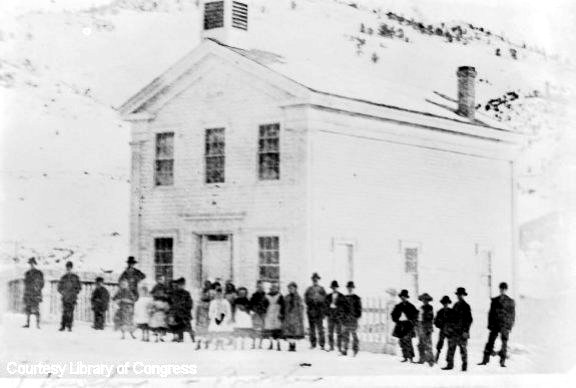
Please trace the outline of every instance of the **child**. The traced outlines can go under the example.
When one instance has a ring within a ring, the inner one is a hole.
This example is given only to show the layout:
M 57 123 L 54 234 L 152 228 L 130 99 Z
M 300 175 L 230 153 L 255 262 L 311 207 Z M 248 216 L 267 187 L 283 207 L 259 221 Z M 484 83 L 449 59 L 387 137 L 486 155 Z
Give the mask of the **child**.
M 296 344 L 295 340 L 304 338 L 304 324 L 303 311 L 304 313 L 303 301 L 301 297 L 297 292 L 297 286 L 295 282 L 290 282 L 288 285 L 288 293 L 284 298 L 284 303 L 285 311 L 283 325 L 283 336 L 287 341 L 288 339 L 289 347 L 288 351 L 296 351 Z
M 172 318 L 172 323 L 170 327 L 175 337 L 173 342 L 183 342 L 185 330 L 189 332 L 193 341 L 194 339 L 191 329 L 191 325 L 193 301 L 189 292 L 184 289 L 185 285 L 185 279 L 182 277 L 174 282 L 174 286 L 171 297 L 170 315 Z
M 120 281 L 120 288 L 113 298 L 118 304 L 118 309 L 116 313 L 116 324 L 120 327 L 122 334 L 122 339 L 125 339 L 125 334 L 127 330 L 132 338 L 136 338 L 134 334 L 133 318 L 134 312 L 134 305 L 136 298 L 128 286 L 128 282 L 125 278 Z
M 219 348 L 223 349 L 223 337 L 227 336 L 231 331 L 231 321 L 232 317 L 230 304 L 223 296 L 222 288 L 217 288 L 215 298 L 210 302 L 209 309 L 209 317 L 210 321 L 208 329 L 211 337 L 215 338 L 215 349 Z
M 264 321 L 264 336 L 270 340 L 269 350 L 273 350 L 273 343 L 276 339 L 276 347 L 279 352 L 281 350 L 280 339 L 282 332 L 282 321 L 284 317 L 284 300 L 279 291 L 279 286 L 275 283 L 271 285 L 270 290 L 266 297 L 268 301 L 268 306 Z
M 451 308 L 450 309 L 451 299 L 446 295 L 441 298 L 440 302 L 443 307 L 438 311 L 434 320 L 434 324 L 439 330 L 439 334 L 438 341 L 436 347 L 437 352 L 435 358 L 435 362 L 437 363 L 439 359 L 444 342 L 446 338 L 446 329 Z
M 359 349 L 359 342 L 357 333 L 358 325 L 358 321 L 361 317 L 362 313 L 362 307 L 361 298 L 354 293 L 355 285 L 353 281 L 348 281 L 347 286 L 348 293 L 345 297 L 347 304 L 345 313 L 343 316 L 343 334 L 341 354 L 345 356 L 347 355 L 348 346 L 351 336 L 352 338 L 352 343 L 353 355 L 356 356 Z
M 136 301 L 134 311 L 134 320 L 137 328 L 141 330 L 142 334 L 142 341 L 149 342 L 149 323 L 152 307 L 153 300 L 148 291 L 148 286 L 141 284 L 139 292 L 140 298 Z
M 110 296 L 108 290 L 103 286 L 103 277 L 96 277 L 96 286 L 92 294 L 91 299 L 91 304 L 94 314 L 94 323 L 93 328 L 96 330 L 104 330 L 106 312 L 107 312 L 109 305 Z
M 169 310 L 169 305 L 166 296 L 159 295 L 154 297 L 151 308 L 151 314 L 150 319 L 148 324 L 150 329 L 154 333 L 155 339 L 155 343 L 159 341 L 164 342 L 164 337 L 166 333 L 167 327 L 167 313 Z
M 250 302 L 247 296 L 247 290 L 244 286 L 237 289 L 238 295 L 233 302 L 232 309 L 234 325 L 233 331 L 235 339 L 240 339 L 240 346 L 243 351 L 244 348 L 244 338 L 253 336 L 252 329 L 252 324 L 250 314 Z M 236 349 L 236 342 L 235 344 L 234 343 Z
M 258 280 L 256 284 L 256 290 L 253 294 L 250 300 L 250 309 L 252 313 L 252 322 L 253 336 L 252 349 L 256 348 L 255 347 L 256 337 L 260 338 L 259 339 L 259 344 L 258 348 L 261 349 L 262 347 L 263 332 L 264 326 L 264 321 L 269 302 L 264 291 L 262 281 Z
M 432 348 L 432 338 L 434 314 L 433 307 L 429 304 L 433 299 L 429 294 L 425 293 L 419 296 L 419 299 L 422 303 L 419 314 L 418 325 L 418 335 L 419 341 L 418 345 L 419 355 L 419 359 L 418 363 L 421 364 L 428 363 L 431 367 L 435 364 Z
M 210 302 L 213 298 L 212 293 L 212 284 L 208 279 L 204 283 L 204 287 L 200 296 L 200 300 L 198 306 L 196 310 L 196 333 L 200 338 L 197 339 L 197 343 L 196 350 L 201 350 L 202 338 L 204 338 L 205 349 L 207 349 L 209 345 L 209 340 L 207 336 L 208 332 L 208 328 L 210 321 L 208 315 Z

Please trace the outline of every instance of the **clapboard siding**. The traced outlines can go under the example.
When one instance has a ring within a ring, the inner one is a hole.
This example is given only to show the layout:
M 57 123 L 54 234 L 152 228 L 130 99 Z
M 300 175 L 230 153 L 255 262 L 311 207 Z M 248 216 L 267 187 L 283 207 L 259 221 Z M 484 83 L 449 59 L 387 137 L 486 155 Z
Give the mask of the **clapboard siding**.
M 235 250 L 234 272 L 236 283 L 252 287 L 257 275 L 257 237 L 261 235 L 280 235 L 282 284 L 292 280 L 298 268 L 291 258 L 303 256 L 305 232 L 304 218 L 305 204 L 302 200 L 304 194 L 306 149 L 304 121 L 296 115 L 288 115 L 278 107 L 280 101 L 289 98 L 287 94 L 235 69 L 220 64 L 219 72 L 211 71 L 160 109 L 155 119 L 146 126 L 135 129 L 134 137 L 143 141 L 138 151 L 141 164 L 135 171 L 134 182 L 139 181 L 140 190 L 133 190 L 133 202 L 137 202 L 139 196 L 143 196 L 140 239 L 133 243 L 133 249 L 137 249 L 143 261 L 143 267 L 149 274 L 153 274 L 153 237 L 163 235 L 176 238 L 174 272 L 191 280 L 197 280 L 193 265 L 197 248 L 194 233 L 233 231 Z M 279 122 L 281 126 L 280 140 L 281 164 L 279 181 L 258 181 L 258 125 Z M 224 127 L 226 145 L 225 184 L 206 184 L 204 174 L 205 128 Z M 168 131 L 175 133 L 174 186 L 154 187 L 154 134 Z M 187 220 L 187 215 L 244 213 L 243 220 L 223 220 L 215 222 L 200 220 Z M 137 226 L 137 213 L 132 222 Z

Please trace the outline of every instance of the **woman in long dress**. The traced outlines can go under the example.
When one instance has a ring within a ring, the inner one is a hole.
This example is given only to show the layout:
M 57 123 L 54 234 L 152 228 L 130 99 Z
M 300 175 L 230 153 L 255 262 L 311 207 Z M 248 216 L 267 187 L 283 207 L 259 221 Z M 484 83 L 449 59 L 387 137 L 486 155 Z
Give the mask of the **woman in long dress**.
M 297 293 L 297 286 L 295 282 L 290 282 L 288 285 L 288 294 L 284 296 L 284 307 L 285 309 L 283 325 L 283 337 L 289 342 L 289 351 L 296 351 L 296 340 L 303 339 L 304 337 L 304 309 L 302 297 Z
M 253 336 L 252 323 L 250 312 L 250 302 L 247 296 L 247 290 L 244 286 L 237 289 L 238 296 L 234 300 L 232 307 L 233 321 L 234 327 L 233 331 L 235 339 L 240 341 L 240 348 L 244 350 L 244 338 Z M 235 340 L 234 346 L 236 347 L 236 342 Z
M 208 314 L 210 321 L 208 329 L 210 337 L 215 340 L 215 349 L 223 349 L 223 339 L 230 336 L 232 332 L 232 313 L 230 303 L 223 296 L 222 288 L 217 288 L 216 290 L 215 298 L 210 302 L 209 309 L 209 314 Z

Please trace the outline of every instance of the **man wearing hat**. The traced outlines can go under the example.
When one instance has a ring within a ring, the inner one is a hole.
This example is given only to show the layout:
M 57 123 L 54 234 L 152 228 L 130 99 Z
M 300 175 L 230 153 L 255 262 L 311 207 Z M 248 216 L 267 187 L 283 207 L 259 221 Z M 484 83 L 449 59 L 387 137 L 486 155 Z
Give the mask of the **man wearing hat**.
M 408 301 L 409 297 L 409 294 L 407 290 L 402 290 L 398 296 L 402 300 L 394 308 L 391 314 L 391 318 L 395 325 L 392 335 L 397 338 L 399 338 L 399 342 L 402 352 L 403 358 L 402 362 L 413 361 L 414 355 L 414 351 L 412 343 L 412 339 L 415 335 L 415 327 L 418 317 L 418 311 L 415 306 Z
M 467 302 L 464 300 L 464 296 L 468 296 L 464 287 L 458 287 L 455 293 L 458 299 L 452 309 L 448 323 L 447 334 L 448 332 L 448 344 L 447 365 L 442 370 L 451 370 L 454 366 L 454 357 L 457 346 L 459 348 L 462 360 L 462 371 L 467 371 L 467 342 L 470 336 L 470 328 L 473 321 L 471 309 Z
M 440 301 L 443 307 L 438 311 L 434 320 L 434 325 L 439 329 L 439 333 L 438 340 L 436 347 L 437 352 L 435 358 L 435 362 L 437 363 L 439 359 L 445 340 L 447 337 L 447 325 L 450 318 L 451 310 L 449 306 L 452 302 L 450 298 L 445 294 Z
M 347 286 L 348 294 L 344 297 L 346 302 L 346 309 L 342 320 L 343 328 L 343 332 L 341 348 L 341 354 L 346 357 L 350 338 L 352 336 L 352 348 L 354 357 L 358 353 L 359 347 L 359 342 L 357 333 L 358 325 L 358 321 L 361 317 L 362 313 L 362 307 L 361 298 L 354 293 L 355 285 L 353 281 L 348 281 Z
M 138 283 L 146 277 L 144 273 L 134 267 L 137 262 L 133 256 L 129 256 L 127 260 L 127 267 L 124 271 L 119 277 L 118 282 L 119 283 L 124 279 L 128 281 L 128 287 L 135 297 L 135 300 L 138 300 L 139 295 L 138 294 Z
M 433 327 L 434 313 L 432 305 L 429 303 L 434 299 L 427 293 L 423 293 L 418 298 L 422 303 L 419 314 L 418 323 L 418 334 L 419 344 L 418 342 L 419 359 L 418 363 L 421 364 L 427 363 L 432 367 L 434 364 L 434 358 L 432 350 L 432 339 Z
M 337 281 L 333 280 L 330 286 L 333 292 L 329 294 L 326 299 L 326 305 L 328 329 L 328 336 L 329 348 L 327 351 L 334 351 L 334 334 L 336 331 L 336 340 L 338 351 L 341 351 L 342 329 L 342 321 L 346 308 L 346 302 L 343 295 L 338 291 L 339 285 Z
M 487 365 L 493 352 L 494 344 L 499 334 L 501 339 L 500 362 L 501 367 L 506 367 L 505 362 L 507 355 L 507 345 L 510 333 L 515 321 L 515 301 L 506 294 L 508 289 L 507 283 L 503 282 L 499 284 L 500 295 L 492 298 L 488 318 L 488 323 L 489 337 L 484 350 L 483 361 L 478 365 Z
M 77 296 L 81 289 L 81 283 L 79 278 L 76 274 L 72 273 L 73 263 L 69 261 L 66 264 L 66 272 L 59 281 L 58 286 L 58 291 L 62 296 L 62 317 L 60 331 L 63 331 L 67 328 L 70 332 L 72 327 L 74 310 L 77 300 Z
M 96 330 L 103 330 L 105 325 L 105 317 L 108 310 L 109 305 L 110 297 L 108 290 L 104 286 L 104 279 L 101 277 L 97 277 L 95 280 L 96 285 L 94 290 L 91 296 L 91 306 L 94 313 L 94 323 L 93 328 Z
M 317 273 L 313 273 L 311 278 L 313 283 L 306 291 L 304 297 L 306 306 L 310 333 L 309 333 L 311 348 L 315 348 L 317 343 L 317 334 L 318 336 L 318 341 L 321 349 L 324 349 L 325 343 L 325 338 L 323 322 L 326 306 L 326 291 L 319 283 L 320 277 Z
M 37 265 L 36 258 L 32 257 L 27 260 L 31 268 L 25 273 L 24 280 L 24 292 L 23 299 L 27 318 L 26 323 L 23 327 L 26 328 L 30 328 L 30 315 L 36 315 L 36 324 L 37 328 L 40 328 L 40 316 L 39 305 L 42 300 L 42 290 L 44 286 L 44 277 L 42 272 L 35 267 Z

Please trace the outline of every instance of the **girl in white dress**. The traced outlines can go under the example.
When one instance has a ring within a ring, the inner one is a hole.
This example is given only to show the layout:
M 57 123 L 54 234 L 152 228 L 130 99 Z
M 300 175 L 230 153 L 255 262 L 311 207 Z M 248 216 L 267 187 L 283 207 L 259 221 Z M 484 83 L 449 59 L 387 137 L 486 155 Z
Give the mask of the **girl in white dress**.
M 215 349 L 223 349 L 223 338 L 231 336 L 232 330 L 232 315 L 230 303 L 223 296 L 222 288 L 217 288 L 216 291 L 215 298 L 210 302 L 208 315 L 210 320 L 208 330 L 211 338 L 215 340 Z

